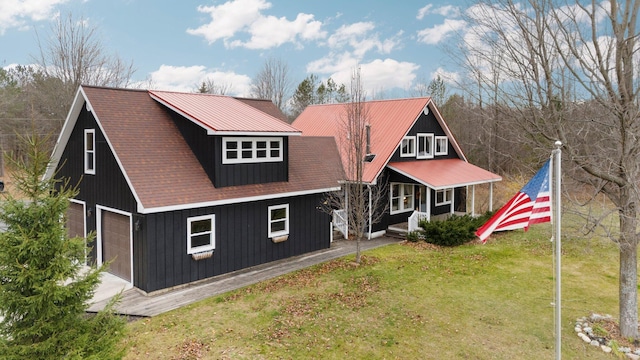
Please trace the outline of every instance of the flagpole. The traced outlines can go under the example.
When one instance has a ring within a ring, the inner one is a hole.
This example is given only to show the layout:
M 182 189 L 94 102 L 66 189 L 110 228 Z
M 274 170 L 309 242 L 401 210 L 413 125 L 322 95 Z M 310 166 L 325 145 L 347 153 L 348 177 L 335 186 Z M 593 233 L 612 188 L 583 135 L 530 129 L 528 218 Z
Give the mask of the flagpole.
M 561 152 L 562 142 L 556 140 L 555 144 L 556 148 L 552 153 L 553 172 L 552 172 L 554 181 L 552 198 L 553 198 L 552 208 L 554 209 L 553 214 L 554 225 L 553 226 L 553 236 L 555 239 L 555 277 L 556 281 L 555 288 L 555 325 L 556 347 L 556 359 L 561 360 Z

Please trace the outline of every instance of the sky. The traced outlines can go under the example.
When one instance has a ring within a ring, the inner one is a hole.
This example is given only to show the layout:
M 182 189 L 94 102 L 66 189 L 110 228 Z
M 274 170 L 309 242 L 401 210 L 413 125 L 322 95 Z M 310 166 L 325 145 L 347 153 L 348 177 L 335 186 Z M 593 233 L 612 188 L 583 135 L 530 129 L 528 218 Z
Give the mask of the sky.
M 165 0 L 0 0 L 0 66 L 6 68 L 34 63 L 33 57 L 39 53 L 38 38 L 44 43 L 56 18 L 70 13 L 95 28 L 105 50 L 135 65 L 134 81 L 138 87 L 191 92 L 207 79 L 225 87 L 228 95 L 249 96 L 251 80 L 270 58 L 287 64 L 291 81 L 294 87 L 312 73 L 324 81 L 330 77 L 337 83 L 349 84 L 354 69 L 360 68 L 361 78 L 368 97 L 405 97 L 414 95 L 416 83 L 426 84 L 439 73 L 444 79 L 455 79 L 459 76 L 444 48 L 465 25 L 461 17 L 463 0 L 424 1 L 412 0 L 193 0 L 169 1 Z

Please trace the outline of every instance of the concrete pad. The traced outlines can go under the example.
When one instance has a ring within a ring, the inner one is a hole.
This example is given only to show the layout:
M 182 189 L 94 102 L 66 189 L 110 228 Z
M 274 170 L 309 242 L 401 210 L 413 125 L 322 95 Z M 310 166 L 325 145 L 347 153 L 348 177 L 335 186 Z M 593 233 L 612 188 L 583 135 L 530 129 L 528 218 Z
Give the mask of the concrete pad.
M 111 298 L 119 293 L 132 288 L 133 287 L 131 283 L 112 274 L 105 272 L 100 274 L 101 282 L 97 288 L 92 299 L 90 303 L 94 304 L 101 301 L 106 300 Z

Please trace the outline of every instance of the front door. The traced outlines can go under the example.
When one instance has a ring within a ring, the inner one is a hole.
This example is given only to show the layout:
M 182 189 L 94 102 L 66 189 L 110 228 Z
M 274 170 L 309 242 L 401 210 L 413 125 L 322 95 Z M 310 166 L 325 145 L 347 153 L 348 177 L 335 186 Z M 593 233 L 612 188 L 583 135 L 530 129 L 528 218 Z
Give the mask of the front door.
M 417 206 L 419 211 L 422 212 L 427 212 L 427 208 L 428 204 L 427 199 L 427 193 L 429 190 L 426 186 L 422 185 L 418 185 L 418 202 Z

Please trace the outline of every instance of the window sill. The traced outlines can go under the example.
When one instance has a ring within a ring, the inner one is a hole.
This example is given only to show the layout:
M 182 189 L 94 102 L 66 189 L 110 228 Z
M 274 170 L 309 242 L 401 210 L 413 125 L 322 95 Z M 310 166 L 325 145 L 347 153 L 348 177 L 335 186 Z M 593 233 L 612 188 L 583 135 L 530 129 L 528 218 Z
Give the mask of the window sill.
M 274 243 L 278 243 L 283 242 L 288 240 L 289 235 L 287 234 L 288 235 L 276 236 L 271 237 L 272 242 Z
M 205 251 L 191 254 L 192 258 L 197 261 L 200 260 L 206 259 L 212 257 L 213 253 L 213 250 L 208 250 L 210 251 Z

